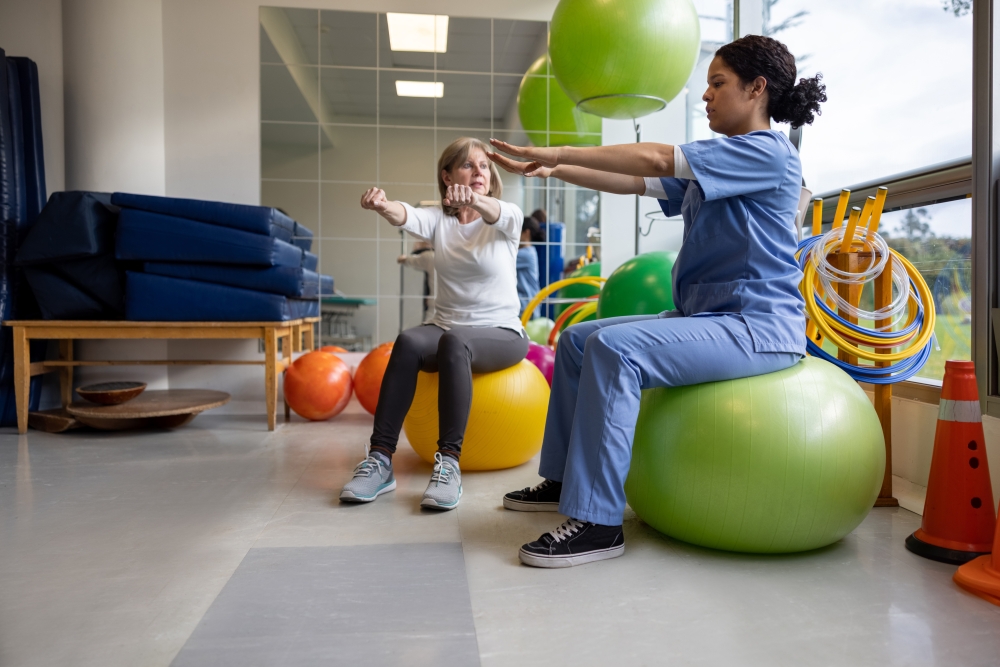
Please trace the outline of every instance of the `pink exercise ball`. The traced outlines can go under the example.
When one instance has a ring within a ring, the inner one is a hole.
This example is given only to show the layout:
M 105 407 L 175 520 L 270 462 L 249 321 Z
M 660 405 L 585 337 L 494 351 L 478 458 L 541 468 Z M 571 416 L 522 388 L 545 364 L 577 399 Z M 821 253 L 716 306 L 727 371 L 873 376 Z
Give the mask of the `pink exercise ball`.
M 537 367 L 541 372 L 550 386 L 552 382 L 555 358 L 555 351 L 548 347 L 534 342 L 529 342 L 529 348 L 526 359 Z

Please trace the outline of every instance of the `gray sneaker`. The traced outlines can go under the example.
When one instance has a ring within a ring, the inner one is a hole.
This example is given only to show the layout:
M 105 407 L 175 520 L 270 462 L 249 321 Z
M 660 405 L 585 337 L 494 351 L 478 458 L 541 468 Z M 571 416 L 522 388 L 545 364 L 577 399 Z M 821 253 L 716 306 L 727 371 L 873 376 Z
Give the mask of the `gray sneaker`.
M 435 455 L 435 465 L 430 481 L 421 501 L 421 507 L 436 510 L 450 510 L 456 508 L 462 495 L 461 473 L 457 464 L 450 458 L 444 458 L 438 451 Z
M 352 480 L 345 485 L 339 497 L 341 501 L 356 503 L 365 503 L 374 501 L 379 495 L 395 490 L 396 486 L 391 463 L 387 463 L 377 456 L 369 454 L 363 461 L 356 466 Z

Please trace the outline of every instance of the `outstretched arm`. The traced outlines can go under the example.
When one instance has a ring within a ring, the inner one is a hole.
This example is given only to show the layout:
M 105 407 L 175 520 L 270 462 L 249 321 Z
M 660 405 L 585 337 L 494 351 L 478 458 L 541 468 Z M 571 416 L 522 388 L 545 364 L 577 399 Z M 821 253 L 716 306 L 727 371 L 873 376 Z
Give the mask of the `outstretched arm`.
M 544 167 L 536 162 L 517 162 L 497 153 L 490 153 L 489 158 L 505 171 L 530 177 L 539 177 L 543 178 L 554 177 L 569 183 L 590 189 L 616 194 L 641 195 L 645 194 L 645 184 L 642 177 L 600 171 L 584 167 L 561 165 L 554 167 Z
M 491 144 L 498 150 L 513 156 L 531 160 L 544 167 L 572 166 L 625 175 L 643 177 L 674 177 L 674 146 L 666 144 L 650 143 L 625 144 L 593 147 L 557 147 L 553 148 L 519 147 L 491 138 Z
M 363 209 L 375 211 L 393 225 L 398 227 L 404 225 L 407 219 L 407 214 L 405 209 L 399 202 L 387 200 L 385 193 L 381 188 L 373 187 L 366 191 L 361 200 L 361 205 Z
M 495 224 L 499 219 L 501 214 L 500 203 L 495 198 L 478 194 L 469 187 L 462 185 L 449 185 L 442 201 L 443 205 L 459 208 L 468 207 L 478 212 L 486 224 Z

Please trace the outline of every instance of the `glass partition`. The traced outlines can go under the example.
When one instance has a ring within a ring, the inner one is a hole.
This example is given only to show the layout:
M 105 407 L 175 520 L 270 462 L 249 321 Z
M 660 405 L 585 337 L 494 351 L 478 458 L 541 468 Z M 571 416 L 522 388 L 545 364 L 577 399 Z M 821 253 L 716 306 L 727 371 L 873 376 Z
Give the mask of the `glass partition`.
M 261 203 L 281 208 L 317 233 L 313 249 L 320 257 L 320 271 L 334 276 L 339 299 L 324 303 L 323 309 L 334 313 L 323 330 L 324 342 L 359 350 L 393 339 L 402 328 L 418 325 L 423 320 L 425 299 L 433 299 L 434 284 L 425 285 L 425 273 L 399 265 L 397 259 L 414 251 L 414 241 L 358 205 L 362 193 L 374 184 L 385 189 L 388 197 L 415 205 L 436 205 L 440 197 L 436 182 L 436 161 L 443 148 L 458 137 L 497 138 L 523 145 L 529 142 L 518 117 L 517 95 L 524 72 L 546 51 L 548 26 L 546 22 L 453 17 L 417 17 L 432 22 L 435 39 L 425 51 L 394 50 L 386 14 L 265 7 L 260 8 L 261 99 Z M 598 193 L 554 181 L 528 180 L 503 173 L 504 199 L 520 206 L 526 215 L 540 208 L 562 233 L 539 252 L 541 274 L 558 273 L 556 263 L 588 256 L 600 258 Z

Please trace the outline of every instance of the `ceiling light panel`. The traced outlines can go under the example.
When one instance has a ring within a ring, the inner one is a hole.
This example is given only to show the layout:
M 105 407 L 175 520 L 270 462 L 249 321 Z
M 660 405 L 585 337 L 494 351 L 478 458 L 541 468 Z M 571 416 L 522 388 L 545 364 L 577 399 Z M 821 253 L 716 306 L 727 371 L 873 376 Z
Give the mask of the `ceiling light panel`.
M 395 82 L 396 88 L 397 96 L 402 97 L 442 98 L 444 93 L 444 82 L 408 81 L 398 80 Z
M 444 15 L 407 14 L 400 13 L 390 13 L 386 14 L 390 46 L 391 51 L 426 52 L 446 53 L 447 49 L 447 38 L 449 17 Z

